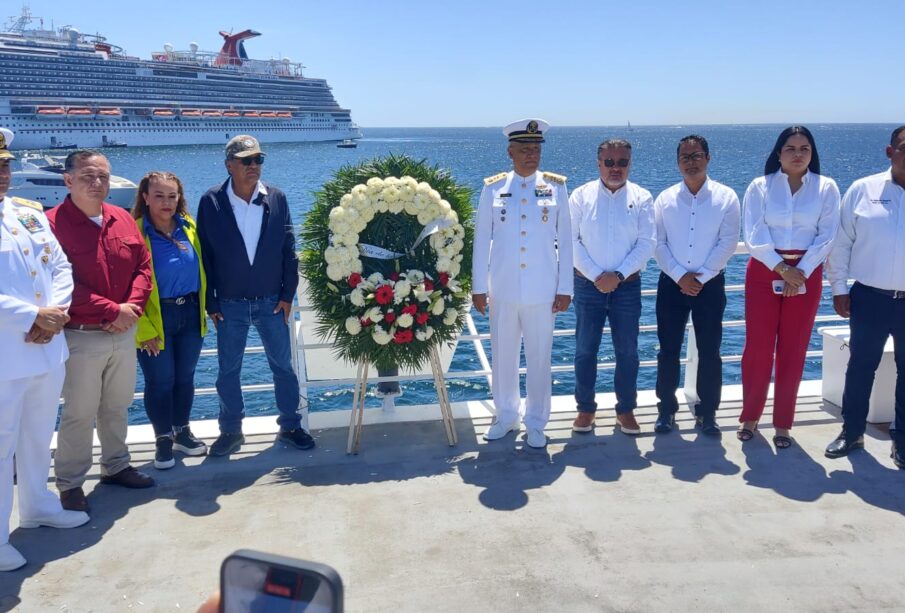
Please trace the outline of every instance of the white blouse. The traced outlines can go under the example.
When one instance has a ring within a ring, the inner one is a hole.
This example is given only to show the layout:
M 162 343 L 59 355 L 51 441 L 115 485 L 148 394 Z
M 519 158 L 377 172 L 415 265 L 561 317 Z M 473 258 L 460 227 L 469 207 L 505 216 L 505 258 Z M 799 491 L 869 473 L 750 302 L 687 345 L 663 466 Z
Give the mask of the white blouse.
M 830 178 L 809 172 L 805 174 L 801 187 L 793 196 L 786 173 L 780 171 L 756 179 L 749 185 L 744 198 L 744 240 L 752 256 L 772 270 L 784 260 L 775 250 L 801 250 L 806 251 L 797 267 L 808 277 L 829 255 L 839 224 L 840 193 L 835 182 Z

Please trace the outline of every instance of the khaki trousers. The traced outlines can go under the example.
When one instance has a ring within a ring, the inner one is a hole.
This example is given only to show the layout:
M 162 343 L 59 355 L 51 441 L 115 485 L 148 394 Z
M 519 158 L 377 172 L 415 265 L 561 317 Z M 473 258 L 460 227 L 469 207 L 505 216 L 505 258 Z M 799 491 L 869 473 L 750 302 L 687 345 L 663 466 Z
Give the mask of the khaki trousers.
M 130 331 L 119 334 L 96 331 L 65 330 L 70 356 L 66 366 L 66 375 L 63 387 L 63 406 L 54 465 L 57 486 L 60 492 L 81 487 L 92 464 L 93 450 L 93 431 L 95 424 L 101 447 L 100 467 L 102 475 L 112 475 L 129 466 L 130 456 L 126 441 L 128 419 L 127 412 L 132 403 L 136 382 L 136 369 L 135 326 Z

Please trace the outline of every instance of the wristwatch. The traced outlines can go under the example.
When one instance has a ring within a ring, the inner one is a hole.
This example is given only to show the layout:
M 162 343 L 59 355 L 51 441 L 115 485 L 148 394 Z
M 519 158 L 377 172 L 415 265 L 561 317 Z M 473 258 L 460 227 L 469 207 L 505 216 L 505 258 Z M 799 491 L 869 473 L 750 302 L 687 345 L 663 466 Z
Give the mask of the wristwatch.
M 780 268 L 779 273 L 781 276 L 783 275 L 790 270 L 791 267 L 787 264 L 783 263 L 781 267 Z
M 620 272 L 619 271 L 615 271 L 615 273 L 620 282 L 622 282 L 625 280 L 625 276 Z

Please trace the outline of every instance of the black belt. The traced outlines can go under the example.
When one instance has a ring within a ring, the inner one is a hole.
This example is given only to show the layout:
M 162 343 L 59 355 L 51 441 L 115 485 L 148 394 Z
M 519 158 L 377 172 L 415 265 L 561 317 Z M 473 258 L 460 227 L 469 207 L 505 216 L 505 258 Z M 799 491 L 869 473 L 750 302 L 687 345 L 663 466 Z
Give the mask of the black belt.
M 888 290 L 869 286 L 859 283 L 863 287 L 876 293 L 895 299 L 905 299 L 905 291 L 901 290 Z
M 198 303 L 198 292 L 194 292 L 189 294 L 182 296 L 171 298 L 161 298 L 160 301 L 161 304 L 170 304 L 183 305 L 190 302 L 193 303 Z
M 631 282 L 640 279 L 640 270 L 624 278 L 621 283 L 627 282 Z M 593 281 L 584 275 L 575 267 L 574 271 L 576 275 L 593 283 Z

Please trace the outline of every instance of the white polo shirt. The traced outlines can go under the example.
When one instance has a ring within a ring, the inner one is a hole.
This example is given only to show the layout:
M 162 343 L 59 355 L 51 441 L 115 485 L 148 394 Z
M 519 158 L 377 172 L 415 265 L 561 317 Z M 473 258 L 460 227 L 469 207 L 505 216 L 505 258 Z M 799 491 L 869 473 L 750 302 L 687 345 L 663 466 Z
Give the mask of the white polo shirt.
M 708 177 L 697 194 L 692 194 L 684 181 L 665 189 L 656 199 L 654 206 L 657 228 L 657 243 L 655 258 L 661 269 L 677 283 L 687 272 L 700 273 L 698 280 L 702 283 L 706 283 L 724 269 L 737 246 L 740 228 L 740 202 L 734 190 Z
M 852 278 L 865 285 L 887 290 L 905 291 L 905 189 L 893 181 L 890 170 L 857 180 L 849 189 L 842 200 L 840 227 L 826 266 L 833 295 L 848 294 L 847 279 Z

